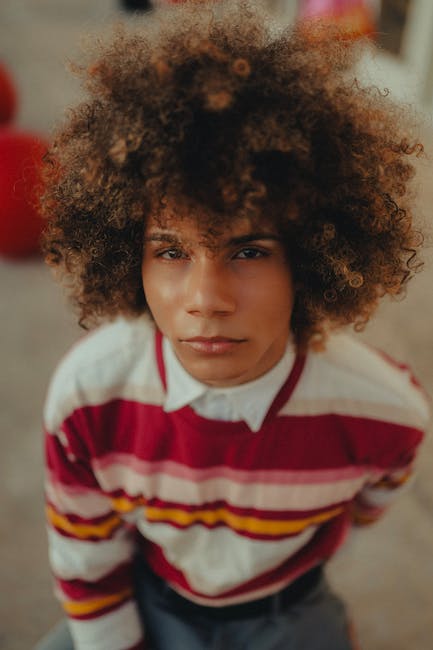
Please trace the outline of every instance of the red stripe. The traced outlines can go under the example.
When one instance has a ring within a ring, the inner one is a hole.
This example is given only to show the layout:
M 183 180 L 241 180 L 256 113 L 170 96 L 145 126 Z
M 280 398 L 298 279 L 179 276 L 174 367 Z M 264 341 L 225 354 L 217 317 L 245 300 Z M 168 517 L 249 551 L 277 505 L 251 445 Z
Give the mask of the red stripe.
M 91 535 L 83 537 L 75 535 L 71 532 L 68 532 L 49 523 L 51 529 L 55 530 L 58 535 L 65 538 L 75 540 L 84 541 L 87 543 L 91 543 L 98 544 L 102 541 L 108 541 L 112 539 L 115 535 L 118 530 L 122 527 L 123 523 L 121 521 L 111 532 L 109 536 L 105 537 L 101 540 L 101 536 Z
M 78 486 L 99 490 L 99 486 L 91 470 L 78 461 L 78 457 L 68 457 L 68 453 L 61 444 L 56 435 L 47 434 L 45 438 L 45 449 L 47 469 L 55 475 L 57 481 L 69 486 L 77 485 Z
M 182 502 L 164 500 L 157 496 L 146 498 L 143 494 L 135 495 L 130 495 L 126 490 L 118 489 L 108 494 L 108 496 L 114 499 L 123 499 L 138 507 L 146 507 L 167 508 L 181 510 L 187 513 L 192 513 L 203 510 L 216 510 L 223 508 L 236 515 L 243 516 L 250 516 L 265 520 L 283 520 L 288 521 L 316 515 L 347 503 L 347 499 L 343 501 L 330 501 L 320 507 L 301 510 L 288 510 L 266 508 L 266 510 L 249 506 L 243 507 L 232 504 L 225 499 L 221 499 L 210 501 L 203 501 L 197 504 L 186 504 Z M 68 515 L 68 520 L 72 523 L 100 523 L 112 516 L 113 512 L 109 514 L 95 518 L 84 519 L 76 515 Z M 123 513 L 120 507 L 118 511 L 113 503 L 114 513 Z
M 182 503 L 165 501 L 158 498 L 153 498 L 146 501 L 146 505 L 163 509 L 173 508 L 188 513 L 198 512 L 203 510 L 210 511 L 214 511 L 223 508 L 234 515 L 245 516 L 249 516 L 266 521 L 280 520 L 289 521 L 312 517 L 343 505 L 342 502 L 329 503 L 325 506 L 318 508 L 313 508 L 306 510 L 262 510 L 251 507 L 238 507 L 230 504 L 223 500 L 219 500 L 211 502 L 206 502 L 196 505 L 186 505 Z
M 431 404 L 431 398 L 425 390 L 421 384 L 418 379 L 413 373 L 409 365 L 398 361 L 382 350 L 368 344 L 363 343 L 372 350 L 391 367 L 404 372 L 408 375 L 411 384 L 420 391 L 425 399 Z
M 57 508 L 50 500 L 45 501 L 59 516 L 64 518 L 73 525 L 79 524 L 88 525 L 96 525 L 103 524 L 104 522 L 117 516 L 117 512 L 112 512 L 96 517 L 90 517 L 86 518 L 76 514 L 62 511 Z
M 68 599 L 78 601 L 107 596 L 111 593 L 117 593 L 122 591 L 130 586 L 132 581 L 132 563 L 122 563 L 116 567 L 105 576 L 97 581 L 91 582 L 77 579 L 73 580 L 64 580 L 56 577 L 56 583 L 61 589 Z
M 290 398 L 299 380 L 305 365 L 306 359 L 305 355 L 297 354 L 294 364 L 287 380 L 280 390 L 277 394 L 268 412 L 264 421 L 264 425 L 271 421 L 278 412 Z
M 82 435 L 92 457 L 98 459 L 104 458 L 106 451 L 131 454 L 144 461 L 153 462 L 171 461 L 195 468 L 206 468 L 225 465 L 234 469 L 247 470 L 252 467 L 256 470 L 307 470 L 340 468 L 355 465 L 383 468 L 405 466 L 414 449 L 423 438 L 422 432 L 414 428 L 384 421 L 343 415 L 327 414 L 312 416 L 285 416 L 271 419 L 259 433 L 251 433 L 245 424 L 205 420 L 206 426 L 192 409 L 185 419 L 185 409 L 166 415 L 159 406 L 146 405 L 124 400 L 114 400 L 101 406 L 88 406 L 73 414 L 65 423 L 65 428 L 73 427 L 76 415 L 87 424 L 82 430 Z M 67 470 L 67 466 L 60 464 L 57 473 L 64 474 L 66 483 L 74 481 L 73 474 Z M 90 477 L 79 467 L 74 467 L 85 485 L 94 486 Z M 57 442 L 51 442 L 56 445 L 63 461 L 64 455 Z M 55 468 L 56 457 L 51 460 L 50 468 Z
M 163 354 L 162 341 L 163 339 L 162 334 L 158 328 L 155 332 L 155 348 L 157 364 L 160 376 L 164 389 L 167 390 L 167 382 L 166 378 L 165 365 L 163 359 Z
M 231 528 L 236 532 L 236 536 L 252 540 L 268 542 L 271 541 L 281 541 L 296 537 L 300 534 L 299 532 L 274 534 L 275 533 L 255 533 L 249 531 L 236 528 Z M 228 528 L 229 526 L 224 522 L 220 522 L 213 524 L 209 524 L 205 522 L 199 521 L 189 524 L 185 526 L 171 520 L 158 519 L 157 524 L 163 523 L 177 530 L 183 530 L 194 527 L 210 530 L 215 530 L 221 528 Z

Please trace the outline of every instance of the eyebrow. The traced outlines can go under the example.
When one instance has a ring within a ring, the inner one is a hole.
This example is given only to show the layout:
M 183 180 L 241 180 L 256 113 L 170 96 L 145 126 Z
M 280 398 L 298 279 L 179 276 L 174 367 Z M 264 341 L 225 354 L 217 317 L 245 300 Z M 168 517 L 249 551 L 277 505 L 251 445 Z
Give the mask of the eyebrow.
M 275 234 L 267 232 L 255 232 L 257 233 L 252 233 L 235 237 L 229 239 L 227 243 L 236 245 L 250 242 L 260 240 L 270 240 L 279 241 L 280 237 Z
M 144 239 L 145 242 L 155 241 L 156 242 L 166 242 L 175 243 L 180 241 L 178 237 L 174 234 L 162 232 L 156 232 L 149 235 L 150 236 L 145 236 Z
M 223 246 L 238 245 L 259 240 L 267 240 L 280 241 L 280 237 L 273 233 L 265 232 L 255 232 L 233 237 L 226 240 L 223 244 Z M 175 233 L 166 232 L 154 232 L 144 238 L 145 242 L 159 242 L 178 243 L 182 241 Z

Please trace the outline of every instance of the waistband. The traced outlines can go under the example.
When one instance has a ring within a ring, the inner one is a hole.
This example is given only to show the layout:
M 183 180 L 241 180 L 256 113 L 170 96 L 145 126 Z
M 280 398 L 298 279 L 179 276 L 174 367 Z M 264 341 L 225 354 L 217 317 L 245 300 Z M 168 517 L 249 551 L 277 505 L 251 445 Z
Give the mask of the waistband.
M 260 617 L 273 613 L 284 610 L 297 603 L 305 597 L 318 585 L 323 576 L 323 567 L 320 565 L 309 570 L 282 590 L 263 598 L 243 603 L 226 606 L 202 606 L 185 598 L 172 589 L 168 587 L 164 595 L 168 602 L 171 609 L 184 616 L 201 616 L 213 620 L 223 620 L 227 621 Z M 163 581 L 155 576 L 159 580 Z

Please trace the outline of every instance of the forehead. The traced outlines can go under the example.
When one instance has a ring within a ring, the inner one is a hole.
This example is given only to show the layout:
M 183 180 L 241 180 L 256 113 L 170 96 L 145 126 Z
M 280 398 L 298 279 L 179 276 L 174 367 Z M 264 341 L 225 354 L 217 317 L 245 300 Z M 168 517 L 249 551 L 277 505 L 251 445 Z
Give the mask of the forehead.
M 257 219 L 253 221 L 245 217 L 228 220 L 219 223 L 211 220 L 201 219 L 193 215 L 183 216 L 172 213 L 164 215 L 152 216 L 147 220 L 145 230 L 145 240 L 159 237 L 200 244 L 211 247 L 223 245 L 233 239 L 244 237 L 266 235 L 277 236 L 276 229 L 269 221 Z

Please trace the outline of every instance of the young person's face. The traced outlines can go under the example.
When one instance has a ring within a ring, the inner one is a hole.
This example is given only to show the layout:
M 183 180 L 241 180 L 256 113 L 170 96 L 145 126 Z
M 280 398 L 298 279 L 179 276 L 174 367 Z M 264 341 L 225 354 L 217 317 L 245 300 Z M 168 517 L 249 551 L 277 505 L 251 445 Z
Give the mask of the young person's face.
M 282 244 L 273 228 L 268 226 L 254 227 L 246 220 L 239 220 L 209 242 L 192 219 L 170 219 L 162 226 L 151 218 L 146 226 L 142 273 L 143 287 L 150 310 L 159 329 L 169 339 L 180 362 L 190 375 L 211 386 L 232 386 L 256 379 L 273 367 L 283 355 L 289 335 L 289 327 L 293 304 L 293 288 L 291 275 Z

